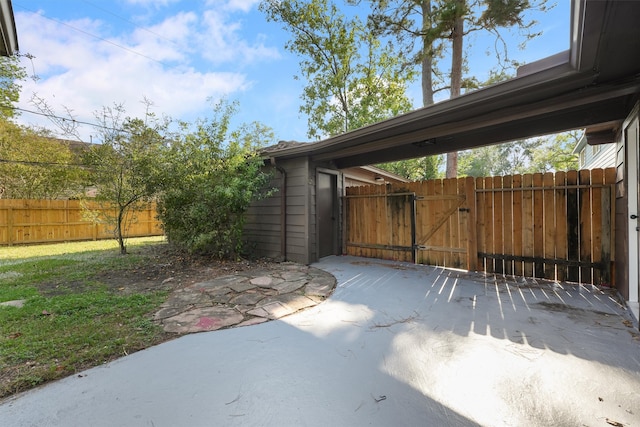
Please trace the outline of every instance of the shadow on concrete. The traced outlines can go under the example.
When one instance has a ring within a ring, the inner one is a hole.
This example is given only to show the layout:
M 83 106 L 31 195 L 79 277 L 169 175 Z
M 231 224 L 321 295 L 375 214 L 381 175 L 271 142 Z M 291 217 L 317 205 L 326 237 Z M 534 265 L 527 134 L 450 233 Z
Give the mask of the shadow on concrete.
M 640 422 L 636 408 L 640 407 L 640 341 L 630 322 L 629 313 L 609 295 L 591 287 L 516 280 L 423 266 L 349 257 L 331 257 L 315 264 L 338 277 L 338 286 L 331 300 L 320 306 L 319 310 L 329 310 L 332 303 L 350 304 L 370 313 L 369 320 L 353 323 L 359 329 L 339 327 L 332 332 L 351 340 L 350 352 L 369 347 L 377 335 L 388 335 L 391 341 L 385 349 L 380 341 L 373 347 L 383 352 L 381 370 L 420 391 L 426 396 L 483 425 L 592 425 L 609 419 L 623 424 Z M 292 319 L 299 326 L 315 334 L 320 325 L 300 323 L 306 312 Z
M 329 257 L 314 265 L 333 274 L 339 282 L 333 295 L 322 304 L 276 321 L 251 326 L 185 336 L 4 401 L 0 405 L 0 419 L 9 425 L 92 426 L 123 425 L 133 426 L 216 425 L 243 426 L 325 426 L 398 425 L 419 426 L 606 425 L 606 419 L 630 426 L 640 422 L 637 410 L 640 406 L 640 344 L 625 325 L 625 311 L 612 300 L 587 288 L 545 288 L 435 268 L 348 257 Z

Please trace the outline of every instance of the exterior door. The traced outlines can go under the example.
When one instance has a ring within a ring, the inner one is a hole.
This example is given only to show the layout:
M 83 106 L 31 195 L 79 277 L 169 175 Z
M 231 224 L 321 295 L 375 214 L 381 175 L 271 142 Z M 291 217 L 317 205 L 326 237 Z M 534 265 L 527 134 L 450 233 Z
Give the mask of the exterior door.
M 317 176 L 316 205 L 316 216 L 318 224 L 317 228 L 318 236 L 318 257 L 320 258 L 332 255 L 339 255 L 338 234 L 339 236 L 338 205 L 337 201 L 338 189 L 337 180 L 338 176 L 334 174 L 319 172 Z
M 635 146 L 635 164 L 634 168 L 636 175 L 635 183 L 636 187 L 635 191 L 636 197 L 635 221 L 632 220 L 630 226 L 630 233 L 635 230 L 636 242 L 636 273 L 634 278 L 631 278 L 630 283 L 630 301 L 638 302 L 640 299 L 640 269 L 637 267 L 640 266 L 640 186 L 640 128 L 639 118 L 637 116 L 631 123 L 628 130 L 628 143 L 633 146 Z M 632 290 L 635 286 L 635 292 Z M 634 300 L 631 298 L 631 297 L 635 296 Z
M 639 111 L 637 107 L 630 116 L 624 126 L 623 135 L 626 151 L 625 168 L 626 172 L 628 205 L 627 215 L 628 227 L 627 242 L 628 254 L 621 253 L 622 257 L 627 256 L 628 286 L 621 292 L 628 302 L 632 310 L 638 315 L 638 306 L 640 291 L 640 244 L 639 240 L 640 214 L 640 158 Z

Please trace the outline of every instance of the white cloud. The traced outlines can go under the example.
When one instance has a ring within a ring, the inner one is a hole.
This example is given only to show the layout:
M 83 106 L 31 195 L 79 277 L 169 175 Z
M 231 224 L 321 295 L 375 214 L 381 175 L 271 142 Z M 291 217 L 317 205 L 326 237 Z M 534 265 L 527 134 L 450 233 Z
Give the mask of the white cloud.
M 203 57 L 215 64 L 232 61 L 240 61 L 246 63 L 252 62 L 263 59 L 278 58 L 279 56 L 277 49 L 264 46 L 264 40 L 261 36 L 252 44 L 241 38 L 240 34 L 242 27 L 242 21 L 230 21 L 230 16 L 223 11 L 211 9 L 203 13 L 203 22 L 204 28 L 198 39 L 198 44 L 202 52 Z
M 253 45 L 242 39 L 239 33 L 239 22 L 229 24 L 225 16 L 210 12 L 200 19 L 195 13 L 187 12 L 168 17 L 154 26 L 133 29 L 128 33 L 110 34 L 104 22 L 88 19 L 65 22 L 66 26 L 36 14 L 19 12 L 15 15 L 19 34 L 21 51 L 35 56 L 32 62 L 23 57 L 23 63 L 31 74 L 32 68 L 41 79 L 24 81 L 20 107 L 35 110 L 28 102 L 34 92 L 46 100 L 58 114 L 64 115 L 64 107 L 72 109 L 78 120 L 94 122 L 93 113 L 104 107 L 123 102 L 128 115 L 140 117 L 144 112 L 143 97 L 152 100 L 155 112 L 179 119 L 192 120 L 207 113 L 210 105 L 209 98 L 216 99 L 246 90 L 252 86 L 245 74 L 239 71 L 235 61 L 252 61 L 276 55 L 275 50 L 264 47 L 261 41 Z M 20 121 L 31 124 L 43 124 L 43 120 L 25 113 Z M 197 68 L 200 55 L 209 58 L 216 67 Z M 203 25 L 207 29 L 203 35 L 200 30 Z

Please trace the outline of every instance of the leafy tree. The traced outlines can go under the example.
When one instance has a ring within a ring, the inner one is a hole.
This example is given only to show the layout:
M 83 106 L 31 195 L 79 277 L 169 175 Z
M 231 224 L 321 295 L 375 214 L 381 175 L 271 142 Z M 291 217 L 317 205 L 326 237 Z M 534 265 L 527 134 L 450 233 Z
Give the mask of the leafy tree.
M 302 95 L 303 104 L 300 110 L 309 116 L 309 138 L 337 135 L 408 111 L 412 106 L 405 94 L 405 84 L 413 79 L 414 74 L 411 69 L 403 66 L 390 45 L 382 45 L 380 39 L 374 36 L 356 16 L 346 17 L 331 0 L 263 0 L 260 7 L 270 21 L 282 22 L 293 38 L 285 45 L 288 50 L 302 57 L 300 64 L 300 74 L 307 82 Z
M 434 179 L 440 177 L 440 168 L 443 158 L 442 156 L 430 156 L 420 158 L 398 161 L 377 165 L 378 167 L 401 176 L 410 180 L 415 181 Z
M 539 145 L 533 150 L 529 172 L 543 172 L 566 170 L 576 170 L 579 166 L 579 162 L 578 155 L 572 153 L 582 134 L 582 131 L 571 131 L 556 135 L 551 138 L 544 144 Z
M 464 88 L 478 88 L 478 82 L 472 78 L 465 78 L 465 53 L 464 44 L 465 36 L 476 31 L 488 31 L 496 36 L 498 49 L 496 51 L 502 69 L 516 64 L 509 60 L 505 44 L 500 33 L 501 28 L 518 27 L 526 40 L 537 35 L 530 31 L 535 21 L 524 22 L 523 14 L 526 9 L 535 7 L 545 10 L 544 0 L 539 3 L 529 0 L 372 0 L 373 8 L 369 21 L 374 32 L 393 36 L 397 42 L 397 52 L 407 64 L 421 64 L 422 78 L 423 106 L 433 104 L 433 95 L 436 91 L 449 88 L 451 97 L 459 96 Z M 447 177 L 455 177 L 457 173 L 457 153 L 448 153 L 447 158 Z M 446 73 L 442 73 L 437 66 L 447 48 L 451 51 L 451 65 Z
M 71 149 L 66 141 L 50 138 L 47 134 L 19 126 L 3 118 L 0 118 L 0 197 L 15 199 L 52 199 L 78 196 L 82 189 L 83 178 L 87 171 L 80 167 L 78 157 Z
M 113 217 L 103 218 L 110 224 L 114 224 L 114 234 L 119 244 L 121 254 L 127 254 L 125 239 L 127 223 L 132 220 L 133 211 L 152 200 L 163 178 L 163 168 L 159 160 L 167 148 L 165 137 L 168 124 L 166 120 L 157 120 L 153 114 L 147 111 L 145 120 L 134 118 L 122 118 L 125 112 L 121 104 L 113 107 L 104 107 L 102 111 L 96 114 L 96 118 L 102 123 L 97 129 L 101 135 L 102 143 L 93 145 L 84 158 L 92 171 L 91 182 L 97 189 L 96 199 L 113 210 Z
M 262 169 L 262 162 L 256 153 L 256 149 L 269 141 L 273 141 L 273 131 L 258 123 L 240 126 L 237 130 L 230 130 L 230 121 L 236 110 L 236 105 L 222 102 L 214 107 L 213 117 L 196 123 L 194 130 L 185 134 L 173 142 L 165 158 L 165 181 L 159 194 L 159 214 L 170 242 L 189 251 L 212 255 L 222 258 L 239 256 L 242 246 L 241 238 L 244 222 L 244 215 L 251 202 L 263 196 L 269 177 Z
M 538 138 L 511 142 L 503 144 L 488 146 L 466 151 L 460 153 L 460 175 L 477 177 L 510 175 L 517 174 L 555 171 L 576 169 L 578 165 L 577 158 L 572 151 L 580 136 L 578 132 L 569 132 L 544 138 Z
M 510 175 L 520 173 L 524 173 L 530 163 L 534 147 L 540 141 L 532 140 L 525 140 L 521 141 L 515 141 L 503 144 L 482 147 L 460 153 L 460 174 L 463 176 L 472 176 L 477 177 Z
M 13 118 L 16 114 L 16 110 L 12 107 L 18 102 L 21 89 L 20 81 L 24 80 L 27 74 L 24 68 L 20 65 L 18 56 L 14 55 L 9 57 L 0 57 L 0 118 Z

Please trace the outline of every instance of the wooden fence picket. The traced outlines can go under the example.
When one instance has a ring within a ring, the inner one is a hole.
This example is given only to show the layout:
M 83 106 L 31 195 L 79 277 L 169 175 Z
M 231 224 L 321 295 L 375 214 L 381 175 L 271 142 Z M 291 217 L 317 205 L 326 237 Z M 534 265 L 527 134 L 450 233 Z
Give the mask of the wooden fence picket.
M 543 278 L 554 280 L 613 285 L 614 278 L 611 270 L 614 258 L 613 236 L 615 224 L 614 200 L 615 168 L 519 175 L 500 177 L 434 180 L 405 184 L 392 184 L 346 188 L 345 205 L 346 211 L 345 254 L 409 261 L 415 256 L 417 262 L 446 267 L 464 268 L 499 274 Z
M 0 199 L 0 245 L 36 244 L 113 238 L 112 227 L 87 218 L 86 211 L 81 202 L 77 200 L 35 200 L 13 199 Z M 132 221 L 128 223 L 125 233 L 129 237 L 155 236 L 165 234 L 157 217 L 155 204 L 144 209 L 132 212 Z M 108 211 L 97 203 L 88 202 L 87 207 L 95 211 Z

